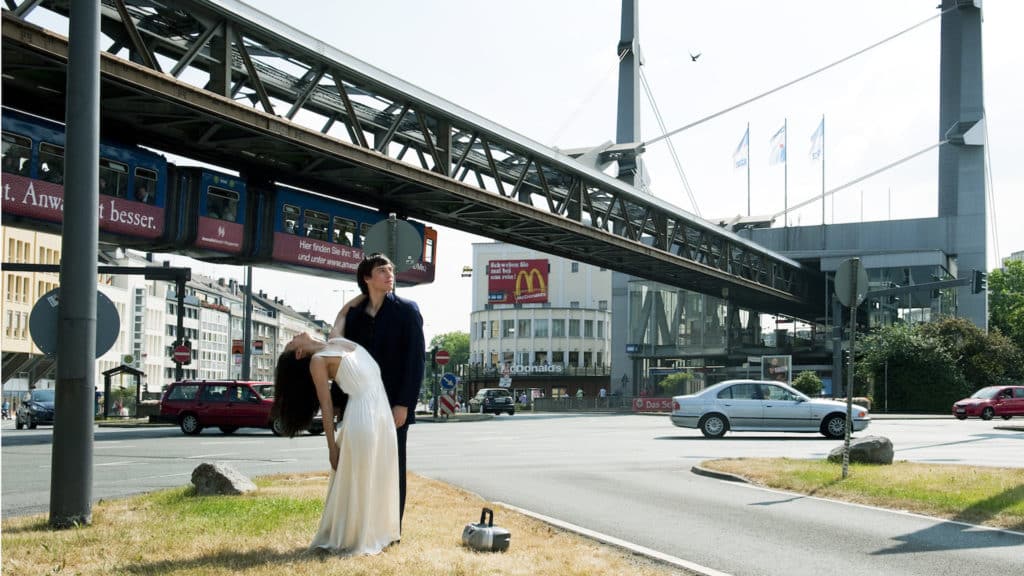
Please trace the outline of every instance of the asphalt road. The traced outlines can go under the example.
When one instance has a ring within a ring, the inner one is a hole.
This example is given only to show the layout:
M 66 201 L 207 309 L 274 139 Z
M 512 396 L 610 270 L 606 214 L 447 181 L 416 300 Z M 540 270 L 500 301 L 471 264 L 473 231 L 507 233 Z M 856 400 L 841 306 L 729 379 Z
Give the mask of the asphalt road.
M 925 574 L 1018 573 L 1024 571 L 1024 535 L 760 489 L 692 474 L 691 466 L 710 458 L 752 456 L 822 457 L 838 443 L 816 435 L 731 433 L 723 440 L 705 440 L 698 431 L 672 427 L 665 416 L 549 415 L 516 414 L 487 421 L 416 425 L 410 434 L 409 470 L 460 486 L 493 501 L 508 503 L 731 574 Z M 188 483 L 192 468 L 204 461 L 223 461 L 250 476 L 289 471 L 326 470 L 326 447 L 322 436 L 279 439 L 262 430 L 242 430 L 230 437 L 210 430 L 197 437 L 185 437 L 175 428 L 96 430 L 93 497 L 109 498 Z M 994 429 L 1001 422 L 957 421 L 950 419 L 876 420 L 866 433 L 885 435 L 894 442 L 897 460 L 1024 467 L 1024 432 Z M 2 435 L 2 510 L 4 516 L 46 511 L 49 500 L 51 428 L 16 432 L 5 425 Z

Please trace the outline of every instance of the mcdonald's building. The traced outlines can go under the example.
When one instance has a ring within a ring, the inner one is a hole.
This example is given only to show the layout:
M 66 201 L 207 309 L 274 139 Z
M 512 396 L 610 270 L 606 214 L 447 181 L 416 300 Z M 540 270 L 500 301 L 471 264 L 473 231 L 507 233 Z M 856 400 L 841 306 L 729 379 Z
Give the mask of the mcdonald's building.
M 611 299 L 611 271 L 508 244 L 488 242 L 473 244 L 473 302 L 470 327 L 470 362 L 463 376 L 469 394 L 486 387 L 509 387 L 518 397 L 522 391 L 535 396 L 557 397 L 582 390 L 587 397 L 596 397 L 603 386 L 610 393 Z

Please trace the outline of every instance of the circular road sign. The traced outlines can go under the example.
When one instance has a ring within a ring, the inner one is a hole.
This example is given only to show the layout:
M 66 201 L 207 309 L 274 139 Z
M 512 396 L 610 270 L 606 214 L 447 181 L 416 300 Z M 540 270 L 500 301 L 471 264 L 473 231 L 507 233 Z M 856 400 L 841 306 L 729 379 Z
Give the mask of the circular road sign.
M 440 385 L 442 389 L 446 390 L 450 390 L 454 389 L 458 382 L 458 378 L 455 374 L 447 373 L 441 376 Z
M 378 252 L 387 255 L 392 261 L 396 273 L 403 272 L 413 267 L 421 258 L 423 247 L 423 238 L 413 225 L 404 220 L 388 218 L 380 221 L 372 226 L 367 233 L 363 243 L 365 256 Z
M 448 351 L 443 349 L 437 351 L 435 355 L 435 362 L 440 365 L 445 365 L 450 361 L 450 356 Z
M 868 278 L 862 262 L 859 258 L 850 258 L 841 262 L 837 269 L 835 276 L 835 294 L 844 306 L 856 308 L 864 300 L 868 287 Z
M 181 364 L 190 364 L 192 358 L 191 349 L 188 345 L 178 345 L 174 347 L 172 359 L 173 357 L 174 362 Z
M 43 295 L 32 308 L 29 319 L 29 329 L 32 340 L 44 354 L 57 354 L 57 338 L 59 319 L 60 290 L 59 286 Z M 120 330 L 120 319 L 116 308 L 110 299 L 101 292 L 97 291 L 95 357 L 98 358 L 110 350 L 116 341 Z

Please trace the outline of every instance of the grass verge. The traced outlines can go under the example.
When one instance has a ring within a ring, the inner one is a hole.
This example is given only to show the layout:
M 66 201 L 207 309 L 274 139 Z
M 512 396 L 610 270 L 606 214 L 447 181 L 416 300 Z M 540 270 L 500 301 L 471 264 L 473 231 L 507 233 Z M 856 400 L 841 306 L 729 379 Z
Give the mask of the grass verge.
M 704 468 L 738 475 L 758 485 L 821 497 L 907 511 L 980 525 L 1024 531 L 1024 469 L 997 468 L 956 465 L 934 465 L 901 461 L 886 465 L 850 464 L 848 477 L 842 480 L 841 465 L 821 460 L 802 460 L 770 458 L 746 459 L 707 460 L 701 464 Z
M 469 575 L 473 574 L 524 575 L 533 574 L 658 576 L 679 573 L 673 569 L 544 524 L 533 519 L 493 505 L 466 491 L 410 474 L 408 498 L 401 543 L 376 556 L 350 558 L 308 553 L 306 549 L 320 520 L 327 483 L 327 474 L 289 474 L 256 479 L 259 491 L 245 496 L 196 497 L 189 486 L 95 504 L 91 526 L 55 531 L 48 528 L 46 516 L 19 517 L 2 521 L 2 572 L 6 575 L 66 574 L 91 575 L 225 575 L 278 576 L 285 574 L 348 575 Z M 468 522 L 478 522 L 482 505 L 494 508 L 496 524 L 512 531 L 511 546 L 506 553 L 479 553 L 461 546 L 462 527 Z

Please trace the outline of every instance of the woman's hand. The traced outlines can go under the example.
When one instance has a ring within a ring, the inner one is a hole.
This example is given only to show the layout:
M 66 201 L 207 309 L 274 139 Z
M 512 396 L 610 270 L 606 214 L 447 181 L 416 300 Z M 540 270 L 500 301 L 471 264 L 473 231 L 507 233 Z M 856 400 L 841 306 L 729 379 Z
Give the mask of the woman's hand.
M 329 446 L 329 457 L 330 463 L 332 470 L 336 471 L 338 466 L 340 455 L 340 448 L 338 444 L 334 444 L 331 446 Z
M 329 338 L 344 337 L 344 329 L 347 315 L 353 306 L 358 306 L 366 299 L 366 295 L 362 294 L 359 294 L 344 305 L 338 313 L 336 317 L 334 325 L 330 333 Z

